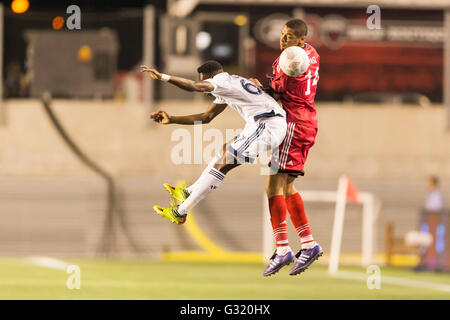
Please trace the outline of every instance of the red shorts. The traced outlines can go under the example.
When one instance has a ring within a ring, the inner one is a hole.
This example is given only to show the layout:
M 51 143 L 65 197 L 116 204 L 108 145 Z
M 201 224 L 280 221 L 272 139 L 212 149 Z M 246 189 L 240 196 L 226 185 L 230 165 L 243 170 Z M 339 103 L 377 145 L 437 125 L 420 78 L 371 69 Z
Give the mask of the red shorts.
M 304 174 L 303 168 L 306 161 L 309 150 L 314 144 L 318 129 L 315 127 L 310 127 L 300 124 L 302 123 L 289 122 L 287 124 L 287 132 L 285 138 L 279 147 L 279 150 L 273 154 L 269 165 L 276 173 L 288 173 L 291 175 L 296 177 L 300 175 L 303 176 Z

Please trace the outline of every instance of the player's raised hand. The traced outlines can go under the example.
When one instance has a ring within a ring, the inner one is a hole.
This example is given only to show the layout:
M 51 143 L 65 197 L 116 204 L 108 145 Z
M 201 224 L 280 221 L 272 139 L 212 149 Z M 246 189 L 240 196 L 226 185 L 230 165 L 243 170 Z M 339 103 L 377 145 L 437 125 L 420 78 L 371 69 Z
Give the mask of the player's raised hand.
M 258 79 L 254 78 L 249 78 L 248 80 L 260 87 L 262 88 L 263 87 L 261 83 L 260 83 Z
M 169 115 L 166 112 L 162 111 L 159 111 L 151 113 L 150 118 L 156 122 L 160 124 L 167 124 L 171 123 Z
M 153 78 L 157 80 L 160 80 L 162 76 L 160 72 L 159 72 L 155 69 L 145 65 L 141 65 L 140 68 L 141 68 L 141 72 L 145 72 L 149 73 L 152 77 Z

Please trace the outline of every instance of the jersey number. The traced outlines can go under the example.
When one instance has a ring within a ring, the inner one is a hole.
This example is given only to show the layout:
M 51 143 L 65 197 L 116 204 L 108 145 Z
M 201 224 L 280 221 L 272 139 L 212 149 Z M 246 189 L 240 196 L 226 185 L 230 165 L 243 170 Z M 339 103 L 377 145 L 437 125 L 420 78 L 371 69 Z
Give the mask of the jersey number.
M 262 94 L 262 90 L 256 85 L 251 82 L 247 82 L 243 79 L 242 78 L 240 82 L 245 91 L 246 89 L 246 91 L 251 94 L 258 95 Z
M 312 76 L 311 75 L 311 71 L 308 71 L 308 73 L 306 77 L 307 79 L 307 87 L 305 93 L 305 95 L 307 95 L 311 94 L 311 80 Z M 318 85 L 317 84 L 318 80 L 318 76 L 319 68 L 316 68 L 314 75 L 314 78 L 312 82 L 312 86 Z

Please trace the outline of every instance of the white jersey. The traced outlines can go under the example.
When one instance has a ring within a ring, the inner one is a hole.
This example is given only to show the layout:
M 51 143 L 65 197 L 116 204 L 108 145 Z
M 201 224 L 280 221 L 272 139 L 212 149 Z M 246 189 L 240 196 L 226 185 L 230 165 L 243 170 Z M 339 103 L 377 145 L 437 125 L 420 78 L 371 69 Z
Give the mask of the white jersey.
M 242 116 L 246 122 L 253 122 L 261 118 L 270 117 L 276 115 L 286 116 L 286 114 L 282 107 L 268 94 L 259 87 L 247 79 L 237 75 L 231 75 L 226 72 L 222 72 L 214 76 L 213 78 L 205 80 L 214 85 L 214 90 L 210 93 L 216 98 L 214 103 L 221 104 L 228 104 Z

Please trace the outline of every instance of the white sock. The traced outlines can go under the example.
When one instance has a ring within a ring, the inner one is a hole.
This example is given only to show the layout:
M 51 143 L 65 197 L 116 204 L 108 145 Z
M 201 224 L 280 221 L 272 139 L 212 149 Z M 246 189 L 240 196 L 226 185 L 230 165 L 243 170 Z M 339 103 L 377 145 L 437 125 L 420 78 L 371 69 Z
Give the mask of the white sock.
M 214 165 L 221 159 L 221 155 L 219 154 L 217 154 L 210 162 L 204 171 L 209 168 L 213 168 Z M 192 194 L 193 190 L 197 187 L 198 184 L 197 183 L 200 179 L 201 175 L 194 183 L 186 188 L 186 190 L 190 193 L 188 194 Z
M 203 172 L 199 179 L 194 183 L 196 184 L 195 188 L 189 196 L 178 208 L 178 213 L 182 215 L 186 214 L 194 208 L 196 204 L 202 200 L 214 190 L 218 187 L 223 180 L 225 176 L 224 174 L 214 168 L 207 167 Z
M 316 242 L 314 241 L 313 241 L 306 243 L 302 243 L 302 249 L 309 249 L 313 248 L 316 244 Z
M 291 251 L 293 250 L 289 247 L 291 246 L 280 246 L 276 248 L 276 254 L 279 255 L 283 256 L 289 252 L 290 251 Z
M 198 179 L 193 183 L 193 184 L 187 187 L 186 186 L 186 191 L 190 194 L 192 194 L 193 191 L 197 185 Z

